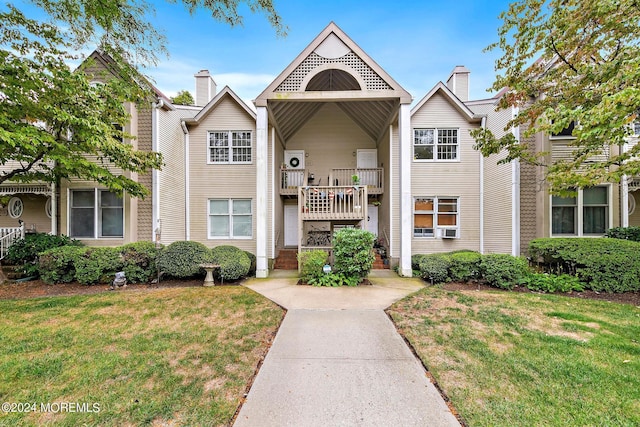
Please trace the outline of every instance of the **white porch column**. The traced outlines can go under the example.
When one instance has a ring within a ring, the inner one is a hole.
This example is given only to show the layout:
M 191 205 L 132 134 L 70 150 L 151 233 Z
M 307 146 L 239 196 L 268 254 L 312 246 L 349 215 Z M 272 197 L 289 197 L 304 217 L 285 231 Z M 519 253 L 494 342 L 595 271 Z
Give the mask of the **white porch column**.
M 400 275 L 407 277 L 412 277 L 411 259 L 412 219 L 411 167 L 412 165 L 412 147 L 410 117 L 410 104 L 401 104 L 400 107 L 398 124 L 399 126 L 399 144 L 400 148 L 399 159 L 400 199 L 400 254 L 399 271 Z
M 56 188 L 56 184 L 52 182 L 51 187 L 51 198 L 50 196 L 51 204 L 51 230 L 50 235 L 57 235 L 58 230 L 57 229 L 57 203 Z
M 267 251 L 268 221 L 267 222 L 268 213 L 268 119 L 266 107 L 257 107 L 256 132 L 256 241 L 256 277 L 261 278 L 267 278 L 269 273 L 268 266 Z

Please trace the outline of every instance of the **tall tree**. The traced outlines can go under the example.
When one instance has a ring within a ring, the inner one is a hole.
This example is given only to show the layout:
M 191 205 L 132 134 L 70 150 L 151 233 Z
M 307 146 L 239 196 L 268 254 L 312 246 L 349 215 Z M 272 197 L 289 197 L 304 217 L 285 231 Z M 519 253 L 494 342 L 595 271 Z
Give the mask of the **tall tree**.
M 166 40 L 155 29 L 149 16 L 154 9 L 143 0 L 33 0 L 44 14 L 46 19 L 29 17 L 11 4 L 0 7 L 0 146 L 0 182 L 55 182 L 63 178 L 77 178 L 96 181 L 117 192 L 127 191 L 132 196 L 145 196 L 149 190 L 124 174 L 113 174 L 114 166 L 127 172 L 144 172 L 163 165 L 160 154 L 139 151 L 126 141 L 132 137 L 122 131 L 130 118 L 126 103 L 149 104 L 154 96 L 152 87 L 141 73 L 141 69 L 157 64 L 158 55 L 166 55 Z M 209 10 L 214 18 L 235 26 L 243 23 L 238 12 L 239 3 L 246 3 L 252 12 L 264 12 L 279 34 L 284 35 L 286 31 L 270 0 L 167 0 L 172 3 L 180 3 L 192 13 L 202 9 Z M 118 78 L 103 78 L 104 84 L 91 84 L 92 76 L 81 69 L 92 65 L 86 60 L 80 70 L 72 70 L 68 64 L 83 59 L 76 53 L 96 47 L 109 59 L 111 72 Z
M 171 98 L 171 102 L 174 104 L 181 105 L 194 105 L 195 102 L 190 92 L 186 90 L 180 90 L 175 97 Z
M 520 111 L 507 127 L 520 126 L 523 138 L 538 133 L 557 134 L 575 124 L 571 144 L 574 149 L 572 158 L 553 162 L 546 152 L 534 152 L 524 142 L 518 143 L 511 133 L 497 139 L 488 129 L 473 132 L 477 148 L 485 155 L 507 150 L 506 162 L 516 159 L 545 167 L 546 179 L 553 193 L 565 194 L 574 188 L 619 181 L 624 174 L 632 176 L 640 173 L 640 161 L 635 157 L 640 151 L 640 145 L 626 145 L 640 109 L 640 4 L 637 0 L 523 0 L 512 3 L 500 16 L 503 22 L 499 30 L 499 41 L 486 50 L 500 49 L 502 55 L 496 62 L 497 77 L 492 90 L 508 89 L 500 101 L 499 108 L 517 107 Z M 608 146 L 613 147 L 608 158 L 602 155 Z

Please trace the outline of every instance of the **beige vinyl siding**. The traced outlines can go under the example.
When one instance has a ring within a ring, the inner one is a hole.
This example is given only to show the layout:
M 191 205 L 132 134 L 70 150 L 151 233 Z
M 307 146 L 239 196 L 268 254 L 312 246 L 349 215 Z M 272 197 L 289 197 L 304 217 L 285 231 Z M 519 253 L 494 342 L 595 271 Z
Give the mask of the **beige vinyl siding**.
M 219 103 L 197 126 L 192 126 L 190 130 L 190 234 L 191 240 L 198 241 L 210 247 L 221 245 L 233 245 L 245 250 L 255 253 L 256 249 L 255 239 L 256 235 L 256 165 L 255 161 L 256 139 L 255 120 L 229 96 L 225 96 Z M 208 218 L 208 199 L 252 199 L 252 239 L 209 239 L 207 230 Z M 222 131 L 224 130 L 250 130 L 252 134 L 252 164 L 208 164 L 208 131 Z
M 185 212 L 186 189 L 185 172 L 185 136 L 181 127 L 181 119 L 192 117 L 196 114 L 198 110 L 178 107 L 175 111 L 159 110 L 158 147 L 164 158 L 165 166 L 158 174 L 159 184 L 159 216 L 162 226 L 161 243 L 166 244 L 187 239 L 185 227 L 186 223 Z
M 316 183 L 321 179 L 320 185 L 326 185 L 331 169 L 336 168 L 355 168 L 358 160 L 354 154 L 357 149 L 371 149 L 376 148 L 375 142 L 350 118 L 334 103 L 326 103 L 316 113 L 286 144 L 286 148 L 291 150 L 298 149 L 305 150 L 305 168 L 311 173 L 315 173 Z
M 51 218 L 48 217 L 45 210 L 45 205 L 48 198 L 47 196 L 40 195 L 19 193 L 11 196 L 20 198 L 23 204 L 23 212 L 21 216 L 17 218 L 13 218 L 9 216 L 7 206 L 0 207 L 0 227 L 19 227 L 19 220 L 24 221 L 25 231 L 34 230 L 38 232 L 45 232 L 47 233 L 51 231 Z
M 474 142 L 469 133 L 470 129 L 477 128 L 480 124 L 470 124 L 441 94 L 437 93 L 413 114 L 411 122 L 411 138 L 415 128 L 457 128 L 459 145 L 458 152 L 459 161 L 412 162 L 412 197 L 459 197 L 459 221 L 460 239 L 416 238 L 412 236 L 412 254 L 442 252 L 463 249 L 479 250 L 479 210 L 480 206 L 479 189 L 479 153 L 472 148 Z
M 384 170 L 384 174 L 383 178 L 385 183 L 385 192 L 381 195 L 378 196 L 381 203 L 378 209 L 378 217 L 379 237 L 384 238 L 387 245 L 392 243 L 386 240 L 390 238 L 391 222 L 391 196 L 393 185 L 390 175 L 391 168 L 389 167 L 392 144 L 390 140 L 390 135 L 389 128 L 387 128 L 379 142 L 378 158 L 378 162 Z
M 483 159 L 484 169 L 484 253 L 512 253 L 513 224 L 512 219 L 513 211 L 512 164 L 497 164 L 507 156 L 506 150 Z M 506 134 L 505 128 L 512 117 L 511 109 L 496 111 L 495 100 L 491 99 L 484 104 L 472 106 L 473 111 L 480 114 L 487 114 L 486 126 L 498 139 Z
M 391 234 L 389 237 L 391 241 L 390 255 L 396 263 L 400 256 L 401 229 L 400 224 L 400 147 L 398 123 L 396 120 L 392 125 L 391 156 L 391 173 L 390 173 L 387 187 L 391 189 L 391 205 L 390 228 Z

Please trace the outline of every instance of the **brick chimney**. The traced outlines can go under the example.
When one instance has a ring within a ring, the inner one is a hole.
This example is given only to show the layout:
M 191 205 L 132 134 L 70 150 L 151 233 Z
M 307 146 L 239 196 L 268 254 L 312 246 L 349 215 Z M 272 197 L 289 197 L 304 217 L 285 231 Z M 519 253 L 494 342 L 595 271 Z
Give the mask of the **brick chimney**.
M 469 100 L 469 76 L 470 72 L 465 66 L 459 65 L 454 68 L 449 77 L 446 83 L 447 87 L 463 102 Z
M 202 70 L 194 75 L 195 79 L 195 104 L 198 106 L 205 106 L 216 94 L 216 84 L 208 70 Z

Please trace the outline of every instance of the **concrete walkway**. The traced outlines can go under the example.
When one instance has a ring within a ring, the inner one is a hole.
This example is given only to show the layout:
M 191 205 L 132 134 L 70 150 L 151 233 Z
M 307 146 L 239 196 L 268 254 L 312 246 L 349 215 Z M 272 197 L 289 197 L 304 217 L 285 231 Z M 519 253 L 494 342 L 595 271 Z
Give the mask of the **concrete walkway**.
M 370 277 L 373 286 L 330 288 L 318 288 L 307 286 L 296 286 L 297 278 L 290 273 L 277 271 L 268 279 L 251 280 L 247 286 L 288 309 L 287 313 L 234 425 L 238 427 L 253 426 L 323 426 L 460 426 L 440 395 L 383 310 L 397 300 L 419 289 L 423 284 L 418 280 L 400 278 L 392 272 L 375 270 Z

